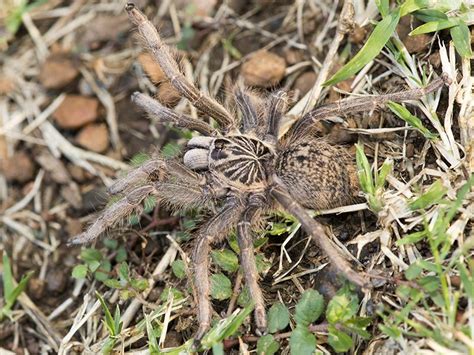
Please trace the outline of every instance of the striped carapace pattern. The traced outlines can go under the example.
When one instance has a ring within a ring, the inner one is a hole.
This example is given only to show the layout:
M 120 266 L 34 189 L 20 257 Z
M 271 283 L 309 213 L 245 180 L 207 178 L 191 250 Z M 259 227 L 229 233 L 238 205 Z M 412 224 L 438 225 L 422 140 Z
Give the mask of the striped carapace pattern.
M 226 138 L 219 138 L 215 139 L 210 149 L 209 166 L 210 170 L 221 173 L 230 181 L 240 183 L 249 187 L 255 184 L 260 184 L 267 179 L 264 163 L 273 155 L 269 148 L 262 142 L 256 139 L 241 135 L 237 135 Z

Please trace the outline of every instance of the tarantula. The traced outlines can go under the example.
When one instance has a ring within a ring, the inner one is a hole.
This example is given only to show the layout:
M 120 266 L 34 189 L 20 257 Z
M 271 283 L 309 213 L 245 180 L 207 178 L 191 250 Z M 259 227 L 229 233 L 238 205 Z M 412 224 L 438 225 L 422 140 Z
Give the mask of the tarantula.
M 231 229 L 236 228 L 242 266 L 246 284 L 255 303 L 255 320 L 257 332 L 265 333 L 267 325 L 264 300 L 259 285 L 252 240 L 252 227 L 256 225 L 265 211 L 282 208 L 297 218 L 304 229 L 327 255 L 332 263 L 348 280 L 361 287 L 370 287 L 367 276 L 354 271 L 332 244 L 323 227 L 307 213 L 306 209 L 327 209 L 352 203 L 358 199 L 359 187 L 354 160 L 343 146 L 335 145 L 324 139 L 315 137 L 314 132 L 317 121 L 332 116 L 376 109 L 388 101 L 400 101 L 418 98 L 441 87 L 446 78 L 438 78 L 424 89 L 416 89 L 374 97 L 346 100 L 314 109 L 300 118 L 283 139 L 279 138 L 280 121 L 286 112 L 288 99 L 284 91 L 273 92 L 263 105 L 257 106 L 250 93 L 239 85 L 234 91 L 234 99 L 240 112 L 240 119 L 215 99 L 200 91 L 181 72 L 168 47 L 163 43 L 156 28 L 132 3 L 125 6 L 131 21 L 137 28 L 148 50 L 174 87 L 199 110 L 216 121 L 219 129 L 206 122 L 171 110 L 145 94 L 134 93 L 131 101 L 157 120 L 195 131 L 201 134 L 189 140 L 182 161 L 168 160 L 158 157 L 153 158 L 115 182 L 109 189 L 110 194 L 124 194 L 123 198 L 105 209 L 95 222 L 83 233 L 73 238 L 72 243 L 84 243 L 92 240 L 117 221 L 138 209 L 145 198 L 152 195 L 176 209 L 199 207 L 218 212 L 202 225 L 197 233 L 192 257 L 195 279 L 195 290 L 199 327 L 195 337 L 198 342 L 210 326 L 212 310 L 209 298 L 209 256 L 211 245 L 223 239 Z

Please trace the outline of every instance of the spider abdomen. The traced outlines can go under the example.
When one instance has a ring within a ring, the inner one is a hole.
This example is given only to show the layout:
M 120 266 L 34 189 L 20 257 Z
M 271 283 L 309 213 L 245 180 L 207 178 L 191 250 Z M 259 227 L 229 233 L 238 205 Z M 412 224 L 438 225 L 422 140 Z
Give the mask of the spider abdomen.
M 276 164 L 276 175 L 284 182 L 293 198 L 306 208 L 318 210 L 332 208 L 354 203 L 357 199 L 359 187 L 355 162 L 343 146 L 332 145 L 323 139 L 304 141 L 291 145 L 279 152 Z

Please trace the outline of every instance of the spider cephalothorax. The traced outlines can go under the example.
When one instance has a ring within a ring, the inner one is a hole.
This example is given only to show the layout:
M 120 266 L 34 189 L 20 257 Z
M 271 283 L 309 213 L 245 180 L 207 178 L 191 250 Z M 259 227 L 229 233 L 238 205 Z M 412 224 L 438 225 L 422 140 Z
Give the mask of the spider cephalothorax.
M 269 177 L 268 173 L 269 167 L 273 161 L 275 155 L 273 147 L 258 139 L 244 135 L 235 135 L 233 136 L 213 138 L 209 137 L 197 137 L 190 140 L 187 145 L 189 149 L 184 156 L 184 164 L 191 169 L 196 170 L 203 170 L 208 169 L 217 174 L 221 178 L 230 184 L 249 190 L 262 189 Z
M 398 101 L 418 98 L 441 87 L 446 77 L 436 79 L 424 89 L 417 89 L 375 97 L 346 100 L 314 109 L 299 119 L 283 139 L 279 139 L 279 126 L 287 108 L 286 94 L 281 91 L 271 94 L 264 104 L 258 107 L 245 89 L 238 87 L 234 92 L 234 100 L 240 112 L 240 118 L 232 114 L 215 99 L 200 91 L 181 74 L 177 64 L 155 28 L 133 4 L 128 4 L 125 9 L 145 42 L 146 47 L 175 88 L 198 109 L 218 122 L 218 129 L 206 122 L 169 109 L 145 94 L 134 93 L 132 101 L 157 120 L 195 131 L 201 134 L 188 141 L 186 154 L 180 160 L 171 160 L 155 157 L 117 181 L 109 188 L 110 194 L 123 194 L 123 198 L 105 209 L 99 218 L 84 232 L 73 239 L 72 243 L 84 243 L 92 240 L 117 221 L 138 209 L 145 198 L 151 195 L 177 209 L 199 207 L 218 212 L 203 224 L 197 233 L 192 257 L 195 279 L 194 286 L 198 312 L 199 329 L 196 335 L 198 341 L 210 326 L 212 309 L 209 299 L 209 256 L 211 245 L 223 239 L 231 229 L 236 229 L 240 250 L 240 259 L 247 286 L 255 303 L 255 319 L 258 331 L 262 333 L 267 329 L 264 300 L 259 286 L 252 241 L 252 227 L 257 224 L 261 215 L 270 209 L 281 208 L 294 215 L 320 248 L 326 253 L 333 265 L 350 281 L 361 287 L 370 287 L 367 278 L 354 271 L 331 243 L 322 226 L 306 212 L 306 208 L 323 209 L 350 204 L 358 198 L 359 191 L 355 163 L 345 147 L 333 144 L 312 134 L 318 121 L 332 115 L 342 115 L 375 109 L 390 100 Z

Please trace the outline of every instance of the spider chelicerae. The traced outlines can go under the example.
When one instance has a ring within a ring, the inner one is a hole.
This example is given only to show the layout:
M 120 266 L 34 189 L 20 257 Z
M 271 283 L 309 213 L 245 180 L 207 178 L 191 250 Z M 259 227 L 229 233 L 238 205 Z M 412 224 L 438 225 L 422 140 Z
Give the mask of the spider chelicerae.
M 163 43 L 156 28 L 132 3 L 125 6 L 131 21 L 137 28 L 147 49 L 176 90 L 205 115 L 213 118 L 220 128 L 215 128 L 205 121 L 171 110 L 145 94 L 134 93 L 131 101 L 157 120 L 201 133 L 188 141 L 186 154 L 178 161 L 155 157 L 117 181 L 108 189 L 111 194 L 123 194 L 123 198 L 106 208 L 85 232 L 73 238 L 72 243 L 78 244 L 92 241 L 117 221 L 140 209 L 143 200 L 151 195 L 177 209 L 182 209 L 199 207 L 217 211 L 196 233 L 192 262 L 194 270 L 194 281 L 199 327 L 194 339 L 199 341 L 210 327 L 212 308 L 209 298 L 209 255 L 212 244 L 223 240 L 231 229 L 236 229 L 240 252 L 240 260 L 246 282 L 255 305 L 255 321 L 258 333 L 265 333 L 267 324 L 264 300 L 259 285 L 252 240 L 252 231 L 266 211 L 280 208 L 295 216 L 305 230 L 326 254 L 335 268 L 354 284 L 364 288 L 370 288 L 368 275 L 356 272 L 331 243 L 322 225 L 312 218 L 305 209 L 319 210 L 351 204 L 359 199 L 360 193 L 355 162 L 344 146 L 332 144 L 327 140 L 314 134 L 319 121 L 332 116 L 374 110 L 389 101 L 400 101 L 416 99 L 441 87 L 447 79 L 444 75 L 422 89 L 415 89 L 384 95 L 345 100 L 314 109 L 301 117 L 283 137 L 279 139 L 280 123 L 287 109 L 288 99 L 284 91 L 275 91 L 262 103 L 253 99 L 252 94 L 238 84 L 232 94 L 241 115 L 233 114 L 214 98 L 198 90 L 181 72 L 168 47 Z

